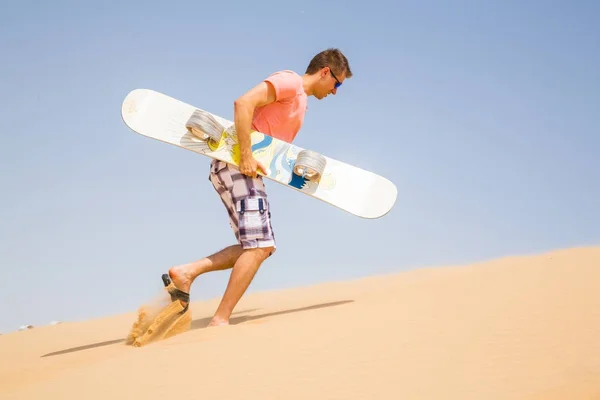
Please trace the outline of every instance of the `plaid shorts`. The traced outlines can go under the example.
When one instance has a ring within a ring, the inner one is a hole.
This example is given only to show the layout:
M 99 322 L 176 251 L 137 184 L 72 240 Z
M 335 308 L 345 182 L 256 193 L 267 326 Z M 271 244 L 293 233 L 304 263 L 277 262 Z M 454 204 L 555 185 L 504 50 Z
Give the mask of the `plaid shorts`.
M 262 247 L 273 247 L 272 255 L 275 251 L 275 239 L 271 224 L 271 215 L 266 191 L 262 177 L 252 178 L 242 174 L 238 169 L 222 161 L 212 160 L 210 167 L 209 179 L 220 197 L 228 213 L 231 227 L 237 240 L 244 249 Z

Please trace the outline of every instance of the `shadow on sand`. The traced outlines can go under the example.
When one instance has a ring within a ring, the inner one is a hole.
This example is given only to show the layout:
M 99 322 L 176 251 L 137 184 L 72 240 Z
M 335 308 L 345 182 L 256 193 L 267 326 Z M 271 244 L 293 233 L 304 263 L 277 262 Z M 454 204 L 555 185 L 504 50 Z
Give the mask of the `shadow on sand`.
M 355 300 L 343 300 L 341 301 L 318 304 L 310 306 L 256 315 L 252 315 L 232 317 L 229 324 L 234 325 L 250 321 L 268 317 L 305 311 L 341 305 L 353 302 Z M 42 355 L 41 357 L 46 357 L 53 356 L 95 348 L 125 342 L 125 338 L 118 339 L 80 346 L 54 352 Z M 192 321 L 190 330 L 206 328 L 212 317 L 208 317 L 206 318 L 200 318 Z M 237 312 L 232 314 L 235 314 L 247 313 L 256 310 L 254 309 Z

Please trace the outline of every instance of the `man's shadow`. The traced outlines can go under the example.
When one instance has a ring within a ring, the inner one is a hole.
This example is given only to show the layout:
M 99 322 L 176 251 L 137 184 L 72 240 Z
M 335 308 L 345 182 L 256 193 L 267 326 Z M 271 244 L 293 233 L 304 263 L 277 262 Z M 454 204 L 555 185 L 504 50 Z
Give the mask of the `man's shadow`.
M 354 300 L 344 300 L 334 302 L 324 303 L 298 308 L 256 315 L 242 315 L 230 318 L 230 324 L 234 325 L 254 320 L 275 316 L 323 308 L 337 306 L 354 302 Z M 43 355 L 40 357 L 46 357 L 59 355 L 79 351 L 105 346 L 112 345 L 124 342 L 126 338 L 122 338 L 80 346 L 49 353 Z M 212 317 L 194 319 L 191 324 L 190 330 L 202 329 L 207 327 L 212 318 Z M 255 311 L 254 309 L 237 312 L 232 314 L 240 314 Z

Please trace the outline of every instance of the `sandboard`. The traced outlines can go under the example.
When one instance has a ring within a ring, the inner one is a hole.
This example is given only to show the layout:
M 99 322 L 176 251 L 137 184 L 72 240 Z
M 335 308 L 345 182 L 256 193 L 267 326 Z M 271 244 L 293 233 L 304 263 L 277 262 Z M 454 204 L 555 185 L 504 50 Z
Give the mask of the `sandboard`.
M 397 189 L 391 181 L 379 175 L 256 131 L 252 131 L 251 136 L 253 156 L 268 169 L 267 178 L 362 218 L 380 218 L 388 213 L 396 201 Z M 164 94 L 148 89 L 135 89 L 128 94 L 122 104 L 122 118 L 125 124 L 136 133 L 238 166 L 240 152 L 233 122 Z

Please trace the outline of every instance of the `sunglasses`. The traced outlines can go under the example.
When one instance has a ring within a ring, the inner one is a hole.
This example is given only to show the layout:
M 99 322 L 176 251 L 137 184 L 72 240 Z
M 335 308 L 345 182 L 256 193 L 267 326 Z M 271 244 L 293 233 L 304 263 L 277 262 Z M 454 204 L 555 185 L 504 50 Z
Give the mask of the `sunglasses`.
M 331 69 L 330 67 L 329 71 L 336 82 L 334 87 L 335 89 L 339 88 L 342 84 L 338 79 Z

